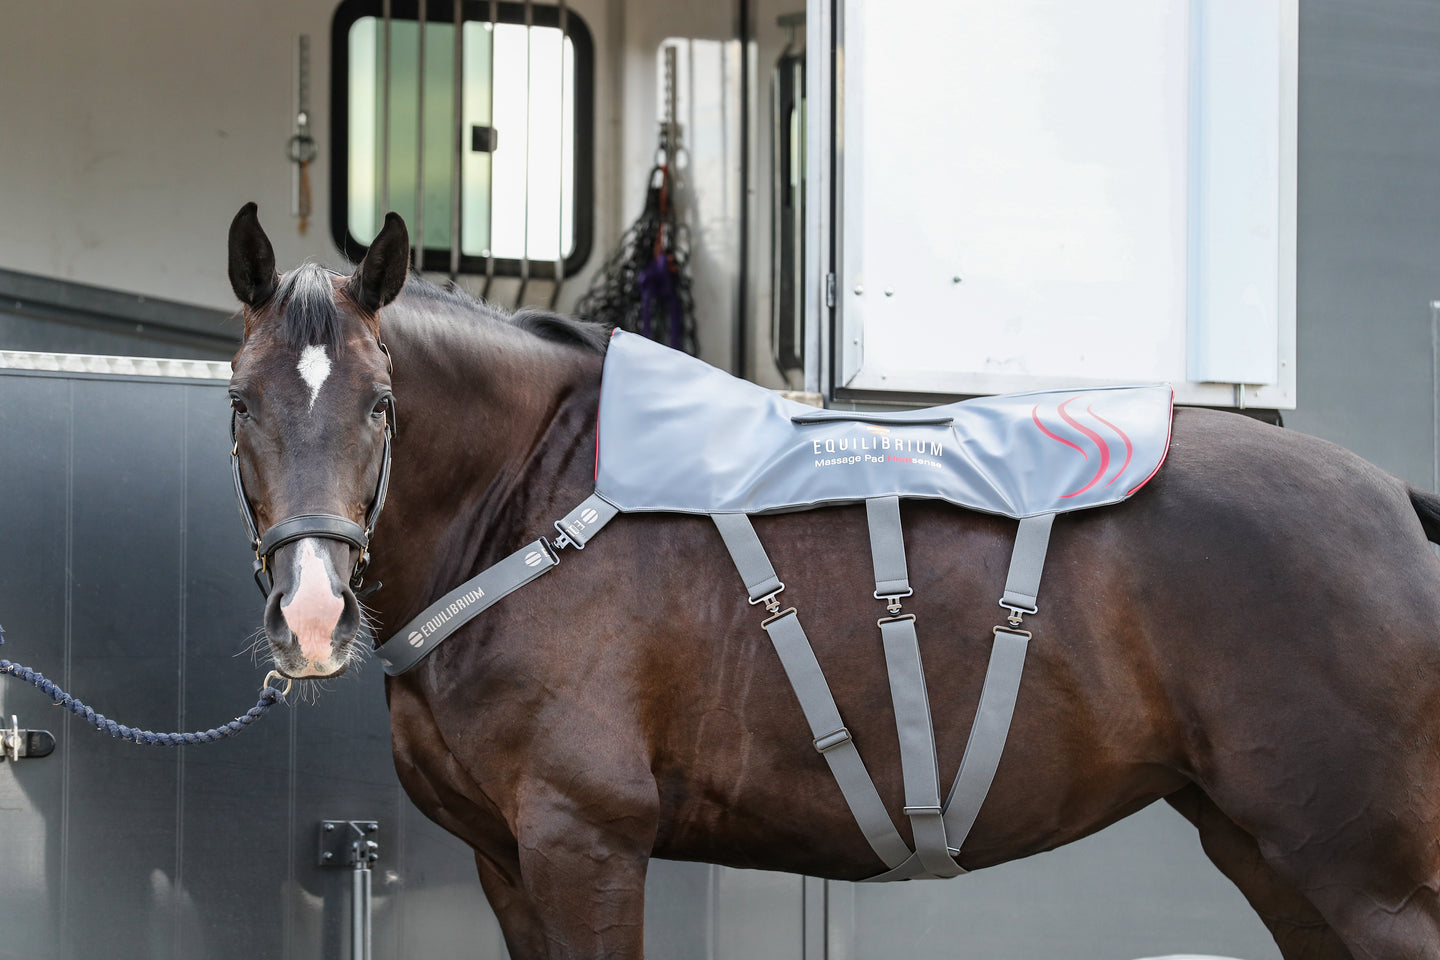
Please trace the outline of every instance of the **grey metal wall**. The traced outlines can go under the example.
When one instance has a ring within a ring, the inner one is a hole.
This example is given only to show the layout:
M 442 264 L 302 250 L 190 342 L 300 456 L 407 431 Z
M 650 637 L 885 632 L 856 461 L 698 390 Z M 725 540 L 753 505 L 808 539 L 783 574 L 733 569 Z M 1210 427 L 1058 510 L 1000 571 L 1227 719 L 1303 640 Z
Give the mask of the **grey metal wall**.
M 215 360 L 228 360 L 238 346 L 242 327 L 239 318 L 216 310 L 0 268 L 0 349 L 8 350 Z
M 379 819 L 381 856 L 375 877 L 376 957 L 499 955 L 499 935 L 476 882 L 469 852 L 414 812 L 392 774 L 380 669 L 330 683 L 310 702 L 278 707 L 239 738 L 183 748 L 144 747 L 107 739 L 13 678 L 0 683 L 0 714 L 58 734 L 53 756 L 0 765 L 0 958 L 333 958 L 345 956 L 349 876 L 316 864 L 321 819 Z M 8 636 L 1 656 L 34 667 L 102 712 L 126 724 L 158 730 L 203 729 L 225 721 L 254 705 L 263 670 L 247 651 L 261 614 L 228 475 L 225 383 L 0 373 L 0 617 Z
M 1298 408 L 1286 417 L 1287 426 L 1341 443 L 1390 471 L 1429 489 L 1435 485 L 1435 393 L 1431 301 L 1440 299 L 1440 33 L 1440 4 L 1423 0 L 1302 0 L 1300 8 L 1297 356 Z

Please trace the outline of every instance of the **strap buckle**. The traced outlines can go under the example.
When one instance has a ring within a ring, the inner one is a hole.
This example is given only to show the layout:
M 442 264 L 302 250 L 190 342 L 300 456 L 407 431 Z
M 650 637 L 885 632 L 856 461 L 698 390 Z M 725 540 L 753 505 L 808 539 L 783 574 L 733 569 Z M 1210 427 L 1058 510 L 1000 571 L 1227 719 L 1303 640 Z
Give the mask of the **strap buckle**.
M 1026 606 L 1007 601 L 1002 598 L 998 603 L 1001 607 L 1010 611 L 1006 619 L 1011 626 L 1017 628 L 1021 626 L 1025 615 L 1033 615 L 1038 613 L 1038 606 Z
M 887 601 L 887 610 L 893 616 L 898 615 L 901 609 L 901 599 L 913 595 L 913 589 L 907 589 L 903 592 L 899 593 L 888 593 L 882 594 L 877 590 L 871 595 L 878 600 Z
M 1028 631 L 1010 628 L 1000 625 L 996 625 L 992 630 L 992 634 L 997 637 L 1002 633 L 1007 635 L 1023 637 L 1028 641 L 1033 638 L 1032 633 Z
M 762 629 L 766 629 L 771 624 L 781 619 L 786 616 L 798 614 L 796 608 L 790 607 L 779 611 L 777 602 L 771 616 L 762 621 L 761 625 Z
M 851 734 L 846 727 L 842 726 L 837 730 L 813 740 L 814 748 L 822 755 L 852 740 Z
M 893 617 L 900 613 L 902 607 L 901 602 L 901 597 L 910 595 L 908 594 L 885 596 L 876 595 L 876 599 L 882 600 L 887 602 L 886 609 Z
M 766 610 L 771 616 L 767 623 L 779 616 L 780 606 L 777 596 L 785 590 L 785 584 L 781 582 L 779 588 L 771 593 L 759 598 L 747 598 L 748 603 L 752 605 L 758 605 L 763 604 Z

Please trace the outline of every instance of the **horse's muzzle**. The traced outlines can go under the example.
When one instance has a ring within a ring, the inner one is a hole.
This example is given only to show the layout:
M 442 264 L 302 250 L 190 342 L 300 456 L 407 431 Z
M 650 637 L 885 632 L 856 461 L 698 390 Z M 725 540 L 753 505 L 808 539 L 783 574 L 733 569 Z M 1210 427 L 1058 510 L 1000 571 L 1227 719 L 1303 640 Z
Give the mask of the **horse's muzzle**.
M 282 547 L 274 555 L 275 588 L 266 599 L 265 628 L 277 670 L 289 678 L 325 678 L 345 672 L 361 621 L 359 605 L 346 579 L 336 572 L 350 568 L 346 558 L 335 556 L 349 552 L 345 544 L 316 538 L 307 538 Z

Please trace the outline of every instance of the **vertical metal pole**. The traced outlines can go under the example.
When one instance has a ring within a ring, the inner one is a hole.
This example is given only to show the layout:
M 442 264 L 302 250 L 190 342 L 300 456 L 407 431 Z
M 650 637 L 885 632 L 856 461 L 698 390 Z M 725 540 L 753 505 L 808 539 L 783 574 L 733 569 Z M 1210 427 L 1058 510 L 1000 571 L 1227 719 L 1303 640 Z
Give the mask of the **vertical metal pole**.
M 565 113 L 566 87 L 565 76 L 565 45 L 568 27 L 568 12 L 566 0 L 558 0 L 558 18 L 560 33 L 558 68 L 560 79 L 560 93 L 558 115 L 560 127 L 557 206 L 556 231 L 557 248 L 554 283 L 548 307 L 554 311 L 565 277 L 565 251 L 563 247 L 563 237 L 565 217 L 564 204 L 565 182 L 564 146 L 566 130 Z
M 771 330 L 770 335 L 771 354 L 787 383 L 791 377 L 782 362 L 782 325 L 793 322 L 793 316 L 786 316 L 784 298 L 782 294 L 784 274 L 789 265 L 786 261 L 783 222 L 784 200 L 792 170 L 783 146 L 786 142 L 785 130 L 789 127 L 789 118 L 785 112 L 785 98 L 782 92 L 786 85 L 787 60 L 793 53 L 795 38 L 793 25 L 789 39 L 779 57 L 772 77 L 770 105 L 771 172 L 770 189 Z M 787 72 L 793 76 L 793 66 Z
M 366 859 L 357 858 L 352 871 L 351 952 L 351 960 L 372 960 L 372 918 L 371 914 L 372 892 L 372 872 Z
M 528 253 L 529 230 L 530 182 L 531 115 L 532 111 L 531 94 L 531 68 L 533 25 L 533 0 L 524 0 L 524 15 L 526 36 L 525 49 L 525 104 L 526 128 L 524 159 L 524 190 L 522 249 L 520 268 L 520 281 L 515 300 L 515 308 L 519 308 L 523 302 L 529 278 L 530 264 Z
M 751 161 L 751 99 L 752 41 L 751 0 L 740 0 L 738 30 L 741 47 L 739 87 L 739 146 L 740 158 L 738 254 L 737 298 L 733 347 L 734 353 L 734 374 L 739 377 L 746 377 L 749 366 L 747 321 L 750 313 L 747 301 L 750 290 L 750 241 L 749 232 L 751 223 L 749 190 Z
M 417 274 L 423 274 L 424 232 L 424 187 L 425 101 L 426 75 L 426 24 L 428 17 L 428 0 L 420 0 L 418 7 L 417 98 L 417 124 L 415 210 L 413 245 L 414 253 L 414 268 Z
M 390 209 L 389 194 L 390 121 L 391 67 L 391 0 L 382 0 L 383 47 L 380 83 L 382 93 L 381 108 L 380 191 L 380 206 L 375 219 L 378 223 Z
M 676 163 L 676 155 L 679 149 L 678 126 L 678 71 L 677 66 L 678 48 L 673 44 L 667 44 L 664 49 L 664 115 L 661 121 L 663 130 L 664 162 L 670 169 L 670 176 L 673 184 L 677 176 Z
M 453 82 L 452 86 L 454 151 L 452 160 L 450 238 L 451 242 L 449 274 L 453 284 L 458 279 L 461 251 L 461 174 L 464 155 L 463 66 L 463 0 L 452 0 L 454 37 L 452 60 Z
M 834 350 L 833 335 L 840 307 L 827 299 L 827 288 L 837 277 L 840 250 L 835 228 L 841 198 L 833 187 L 842 173 L 841 158 L 834 150 L 835 134 L 843 117 L 843 74 L 838 70 L 840 34 L 838 21 L 844 16 L 834 0 L 818 0 L 808 5 L 805 26 L 804 193 L 804 294 L 800 297 L 804 314 L 804 390 L 829 398 L 833 390 Z
M 489 155 L 489 173 L 487 177 L 487 240 L 484 252 L 485 260 L 485 277 L 481 297 L 488 299 L 494 275 L 494 214 L 493 210 L 495 169 L 493 148 L 499 139 L 492 139 L 492 150 Z M 498 132 L 495 128 L 494 106 L 495 100 L 495 58 L 498 45 L 498 0 L 490 0 L 489 8 L 490 36 L 488 97 L 489 101 L 487 121 L 492 130 L 492 138 L 498 138 Z
M 1440 300 L 1431 302 L 1432 324 L 1432 470 L 1432 489 L 1440 494 Z
M 296 119 L 293 132 L 296 137 L 303 134 L 302 123 L 308 123 L 308 79 L 309 39 L 307 34 L 299 34 L 297 40 L 293 69 L 296 87 L 296 93 L 294 101 L 294 115 Z M 301 213 L 301 164 L 292 155 L 292 194 L 291 215 L 298 218 Z

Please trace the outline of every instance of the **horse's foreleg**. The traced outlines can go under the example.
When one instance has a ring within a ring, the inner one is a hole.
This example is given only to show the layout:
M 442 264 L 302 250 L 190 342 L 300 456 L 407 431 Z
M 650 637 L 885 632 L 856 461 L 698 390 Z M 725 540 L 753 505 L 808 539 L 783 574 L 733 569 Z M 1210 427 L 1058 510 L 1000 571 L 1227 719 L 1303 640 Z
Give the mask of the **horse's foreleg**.
M 505 934 L 514 960 L 643 960 L 645 879 L 656 826 L 652 816 L 632 809 L 616 810 L 613 797 L 582 802 L 570 796 L 531 791 L 522 802 L 515 825 L 519 874 L 519 885 L 503 891 L 500 899 L 518 929 L 514 944 L 508 927 Z
M 477 851 L 475 856 L 480 882 L 486 897 L 499 922 L 509 955 L 514 960 L 526 960 L 546 957 L 547 953 L 541 920 L 529 895 L 520 883 L 518 863 L 501 865 Z
M 1353 956 L 1311 903 L 1292 885 L 1279 876 L 1264 859 L 1255 840 L 1232 821 L 1197 786 L 1191 785 L 1165 799 L 1198 829 L 1205 854 L 1239 889 L 1259 915 L 1276 941 L 1285 960 L 1354 960 Z

